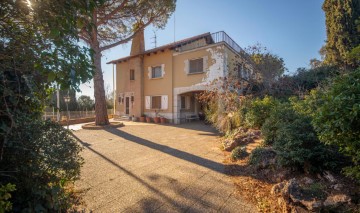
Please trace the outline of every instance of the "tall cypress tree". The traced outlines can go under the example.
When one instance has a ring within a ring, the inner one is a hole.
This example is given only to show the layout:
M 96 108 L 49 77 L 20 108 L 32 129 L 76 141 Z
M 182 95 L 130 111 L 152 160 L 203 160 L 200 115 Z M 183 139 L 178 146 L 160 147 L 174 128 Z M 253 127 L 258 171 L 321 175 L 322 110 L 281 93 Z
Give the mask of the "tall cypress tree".
M 331 64 L 343 67 L 352 67 L 356 66 L 356 62 L 348 56 L 349 52 L 354 48 L 360 45 L 360 36 L 357 30 L 356 20 L 360 17 L 360 0 L 325 0 L 322 9 L 324 10 L 326 18 L 326 27 L 327 37 L 326 50 L 326 54 L 325 63 Z

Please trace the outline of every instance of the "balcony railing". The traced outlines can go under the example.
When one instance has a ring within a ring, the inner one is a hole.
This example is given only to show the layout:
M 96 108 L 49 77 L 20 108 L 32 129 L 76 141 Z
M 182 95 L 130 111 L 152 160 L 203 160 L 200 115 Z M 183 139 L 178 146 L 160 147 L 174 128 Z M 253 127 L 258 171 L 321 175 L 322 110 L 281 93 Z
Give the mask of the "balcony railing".
M 236 52 L 238 53 L 242 53 L 244 50 L 229 36 L 223 31 L 219 31 L 211 34 L 210 35 L 205 37 L 202 39 L 189 43 L 182 45 L 179 47 L 178 51 L 182 51 L 181 52 L 190 50 L 198 48 L 212 44 L 214 44 L 222 42 L 226 43 L 228 46 Z
M 220 31 L 211 34 L 211 38 L 213 41 L 213 43 L 225 42 L 227 44 L 235 51 L 239 53 L 244 51 L 243 50 L 230 36 L 228 36 L 224 31 Z

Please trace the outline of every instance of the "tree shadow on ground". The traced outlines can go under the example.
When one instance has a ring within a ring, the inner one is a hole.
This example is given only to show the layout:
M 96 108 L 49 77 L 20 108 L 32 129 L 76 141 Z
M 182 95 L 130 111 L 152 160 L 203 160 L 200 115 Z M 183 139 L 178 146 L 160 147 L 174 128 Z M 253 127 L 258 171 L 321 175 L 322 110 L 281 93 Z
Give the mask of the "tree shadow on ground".
M 209 124 L 207 124 L 203 121 L 192 121 L 188 122 L 179 124 L 173 124 L 169 123 L 165 124 L 158 124 L 150 123 L 153 125 L 158 125 L 165 126 L 173 128 L 178 128 L 191 130 L 196 131 L 200 131 L 204 133 L 199 133 L 199 135 L 200 135 L 221 136 L 222 134 L 217 131 L 214 127 Z M 140 125 L 149 124 L 147 123 L 135 123 L 137 122 L 130 124 L 132 125 Z M 128 122 L 127 120 L 125 123 L 126 126 L 126 122 Z
M 150 148 L 167 154 L 172 156 L 198 165 L 212 170 L 220 173 L 224 173 L 224 165 L 221 163 L 215 162 L 208 159 L 203 158 L 193 154 L 189 153 L 173 148 L 169 146 L 159 144 L 143 138 L 133 135 L 119 129 L 115 128 L 109 128 L 107 129 L 103 129 L 106 131 L 117 136 L 125 139 L 134 143 Z
M 156 181 L 163 181 L 166 183 L 167 187 L 171 187 L 178 197 L 173 198 L 160 191 L 157 187 L 152 185 L 144 180 L 140 178 L 132 172 L 121 166 L 110 158 L 91 147 L 91 144 L 85 142 L 75 135 L 73 134 L 71 135 L 82 145 L 91 152 L 97 155 L 126 174 L 131 177 L 136 181 L 140 183 L 151 191 L 155 195 L 151 196 L 145 197 L 140 200 L 135 204 L 127 208 L 124 212 L 153 212 L 164 204 L 169 206 L 178 212 L 184 212 L 191 207 L 191 205 L 199 201 L 202 197 L 197 194 L 193 193 L 184 192 L 186 188 L 181 187 L 174 179 L 165 175 L 157 176 L 148 176 L 149 180 L 153 182 Z M 171 153 L 176 157 L 183 157 L 191 162 L 213 169 L 214 171 L 221 172 L 220 167 L 224 165 L 199 157 L 174 149 L 166 152 L 167 154 Z M 142 139 L 139 143 L 140 145 L 144 145 L 144 143 L 148 143 L 148 147 L 156 149 L 160 151 L 163 149 L 169 149 L 169 147 L 153 143 L 153 142 Z M 112 133 L 122 134 L 121 135 L 133 140 L 139 140 L 139 138 L 123 132 L 120 132 L 116 129 L 108 129 L 105 131 L 117 130 Z M 190 205 L 181 201 L 185 199 L 190 200 Z M 212 204 L 205 201 L 202 201 L 203 204 L 210 206 Z

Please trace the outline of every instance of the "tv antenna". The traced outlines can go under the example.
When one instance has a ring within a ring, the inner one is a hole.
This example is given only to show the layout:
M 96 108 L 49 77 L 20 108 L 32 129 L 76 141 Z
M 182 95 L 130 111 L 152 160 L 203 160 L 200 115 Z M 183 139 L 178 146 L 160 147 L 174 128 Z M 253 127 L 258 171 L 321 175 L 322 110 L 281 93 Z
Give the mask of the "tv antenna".
M 174 42 L 175 44 L 176 39 L 175 35 L 176 37 L 176 30 L 175 32 L 176 28 L 176 19 L 175 18 L 176 18 L 175 14 L 176 16 L 175 12 L 174 10 Z
M 150 43 L 154 44 L 154 48 L 158 47 L 157 46 L 157 39 L 156 32 L 157 31 L 153 30 L 154 36 L 150 39 L 152 39 L 154 40 Z

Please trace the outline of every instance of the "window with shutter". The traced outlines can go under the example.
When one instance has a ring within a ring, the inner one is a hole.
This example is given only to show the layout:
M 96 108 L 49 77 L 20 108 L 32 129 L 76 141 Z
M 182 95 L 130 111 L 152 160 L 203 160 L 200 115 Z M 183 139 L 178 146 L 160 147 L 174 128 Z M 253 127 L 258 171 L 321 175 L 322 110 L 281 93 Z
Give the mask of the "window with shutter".
M 160 96 L 162 97 L 161 102 L 161 109 L 164 110 L 168 109 L 168 97 L 169 96 L 165 95 Z
M 151 78 L 158 78 L 162 77 L 162 67 L 160 66 L 154 66 L 156 67 L 152 67 L 151 74 Z
M 203 58 L 199 58 L 197 59 L 189 60 L 189 72 L 190 74 L 195 73 L 200 73 L 204 71 L 203 62 Z
M 145 96 L 145 109 L 150 109 L 151 103 L 151 97 L 149 96 Z
M 161 109 L 161 96 L 152 96 L 151 99 L 151 109 Z

